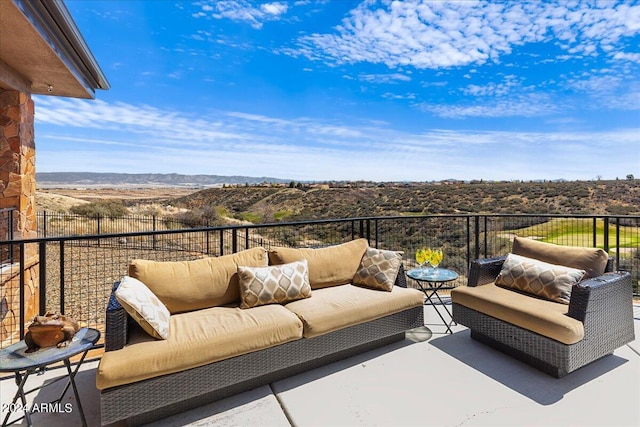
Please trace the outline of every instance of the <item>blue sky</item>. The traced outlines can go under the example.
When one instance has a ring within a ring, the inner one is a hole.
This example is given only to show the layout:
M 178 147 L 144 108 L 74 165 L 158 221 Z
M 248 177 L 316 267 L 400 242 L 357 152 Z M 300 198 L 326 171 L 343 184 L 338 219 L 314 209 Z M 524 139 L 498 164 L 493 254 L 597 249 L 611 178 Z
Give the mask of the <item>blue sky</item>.
M 37 167 L 39 172 L 78 171 L 266 176 L 299 180 L 425 181 L 447 179 L 622 179 L 631 173 L 640 178 L 640 2 L 618 1 L 579 2 L 313 1 L 108 1 L 66 0 L 66 4 L 113 88 L 96 92 L 96 101 L 36 96 Z

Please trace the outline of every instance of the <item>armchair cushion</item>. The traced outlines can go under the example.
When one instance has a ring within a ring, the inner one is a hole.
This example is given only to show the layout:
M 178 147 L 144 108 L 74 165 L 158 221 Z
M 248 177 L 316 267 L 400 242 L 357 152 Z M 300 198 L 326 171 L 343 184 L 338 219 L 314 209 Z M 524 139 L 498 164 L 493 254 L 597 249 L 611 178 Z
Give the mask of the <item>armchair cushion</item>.
M 284 303 L 310 297 L 311 291 L 307 261 L 303 260 L 286 264 L 264 267 L 238 267 L 241 302 L 240 308 L 249 308 L 267 304 Z
M 570 247 L 557 245 L 520 237 L 516 237 L 513 243 L 512 253 L 526 257 L 535 259 L 549 263 L 559 265 L 585 270 L 586 273 L 584 279 L 589 278 L 598 277 L 604 274 L 608 260 L 608 255 L 604 250 L 597 248 Z
M 481 313 L 528 330 L 568 345 L 574 344 L 582 340 L 585 336 L 584 326 L 582 322 L 567 315 L 570 306 L 543 299 L 535 298 L 528 295 L 500 287 L 492 283 L 483 286 L 473 287 L 461 286 L 451 291 L 451 297 L 454 305 L 453 312 L 456 317 L 456 305 L 461 305 Z
M 509 253 L 496 280 L 496 285 L 507 287 L 560 303 L 569 304 L 572 287 L 584 277 L 586 271 L 563 266 L 551 264 L 534 259 Z

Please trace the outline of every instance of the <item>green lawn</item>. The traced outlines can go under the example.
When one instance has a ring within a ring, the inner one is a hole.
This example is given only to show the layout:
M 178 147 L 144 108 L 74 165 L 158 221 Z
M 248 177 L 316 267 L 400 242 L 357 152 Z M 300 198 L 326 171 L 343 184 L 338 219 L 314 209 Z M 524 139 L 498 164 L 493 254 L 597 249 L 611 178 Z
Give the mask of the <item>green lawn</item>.
M 553 219 L 545 223 L 525 228 L 511 231 L 519 236 L 526 237 L 535 237 L 540 241 L 564 245 L 593 247 L 593 219 Z M 640 248 L 640 227 L 624 226 L 620 226 L 620 240 L 619 244 L 620 248 Z M 596 247 L 605 248 L 604 235 L 605 228 L 603 220 L 598 219 L 596 222 Z M 616 229 L 615 224 L 609 224 L 609 251 L 615 251 L 616 245 Z

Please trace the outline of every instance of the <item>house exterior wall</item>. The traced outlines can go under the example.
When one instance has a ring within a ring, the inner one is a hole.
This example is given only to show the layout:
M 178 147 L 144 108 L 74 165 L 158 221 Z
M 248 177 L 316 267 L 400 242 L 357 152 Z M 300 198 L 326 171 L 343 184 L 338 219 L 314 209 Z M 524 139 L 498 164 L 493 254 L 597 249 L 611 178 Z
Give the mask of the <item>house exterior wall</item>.
M 13 239 L 27 239 L 37 237 L 36 209 L 35 204 L 36 179 L 35 174 L 34 105 L 29 93 L 0 88 L 0 208 L 14 208 Z M 13 248 L 13 259 L 15 264 L 24 255 L 24 270 L 21 274 L 19 266 L 8 264 L 0 267 L 0 341 L 14 339 L 20 328 L 20 287 L 24 287 L 24 299 L 23 304 L 26 322 L 30 320 L 38 311 L 38 291 L 39 279 L 38 249 L 36 244 L 26 244 L 24 248 L 24 253 L 20 254 L 20 248 Z

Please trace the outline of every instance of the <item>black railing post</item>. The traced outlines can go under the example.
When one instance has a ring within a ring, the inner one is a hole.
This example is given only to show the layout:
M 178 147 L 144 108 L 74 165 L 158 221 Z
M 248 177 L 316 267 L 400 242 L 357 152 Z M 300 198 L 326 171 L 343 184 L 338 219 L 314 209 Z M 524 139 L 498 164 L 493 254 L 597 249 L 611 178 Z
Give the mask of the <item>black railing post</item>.
M 65 249 L 64 240 L 60 240 L 60 246 L 59 250 L 60 254 L 60 278 L 59 276 L 60 282 L 60 313 L 65 314 Z
M 47 215 L 47 211 L 44 211 L 43 214 L 43 232 L 45 239 L 47 236 L 47 221 L 48 223 Z
M 101 234 L 101 215 L 98 214 L 97 219 L 97 233 L 95 234 Z
M 371 232 L 371 223 L 370 219 L 367 219 L 366 222 L 366 238 L 368 242 L 370 242 Z
M 210 255 L 210 232 L 208 231 L 206 231 L 206 251 L 207 255 Z
M 20 311 L 19 316 L 19 320 L 20 340 L 24 339 L 25 331 L 24 332 L 25 318 L 25 277 L 25 254 L 26 244 L 20 244 L 19 261 L 20 268 L 19 279 L 20 283 L 19 296 Z
M 471 265 L 471 237 L 470 222 L 470 218 L 468 215 L 466 218 L 466 242 L 467 252 L 466 256 L 467 260 L 467 269 L 469 269 Z
M 233 228 L 232 231 L 232 253 L 236 253 L 237 251 L 237 243 L 238 245 L 237 236 L 237 228 Z
M 475 236 L 475 259 L 479 259 L 480 257 L 480 234 L 479 230 L 480 228 L 479 223 L 480 225 L 480 219 L 479 215 L 475 215 L 474 218 Z
M 616 216 L 616 266 L 616 270 L 619 269 L 620 263 L 620 218 Z
M 379 223 L 377 217 L 374 221 L 374 225 L 375 229 L 374 231 L 375 241 L 375 247 L 377 250 L 378 246 L 379 236 L 378 228 Z
M 14 209 L 13 209 L 9 211 L 8 237 L 11 242 L 12 241 L 14 240 Z M 14 252 L 15 249 L 13 244 L 12 243 L 9 247 L 9 260 L 11 264 L 13 264 L 15 259 Z
M 484 229 L 484 254 L 484 258 L 487 258 L 488 248 L 488 219 L 487 215 L 483 215 Z
M 219 237 L 220 243 L 220 256 L 224 255 L 224 229 L 220 229 L 220 239 Z
M 46 314 L 46 294 L 47 296 L 46 287 L 47 278 L 46 251 L 46 242 L 42 241 L 39 244 L 39 307 L 39 312 L 38 314 L 42 315 Z
M 360 219 L 362 220 L 359 220 L 359 236 L 360 238 L 364 237 L 364 220 Z
M 609 217 L 607 216 L 605 217 L 604 218 L 604 250 L 609 253 Z
M 353 219 L 351 222 L 351 240 L 355 240 L 355 222 Z
M 597 219 L 595 216 L 593 219 L 593 246 L 594 248 L 597 247 Z
M 245 229 L 245 248 L 243 249 L 249 249 L 249 229 L 247 226 Z

